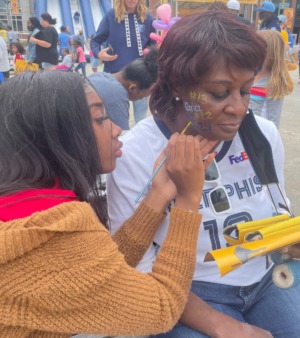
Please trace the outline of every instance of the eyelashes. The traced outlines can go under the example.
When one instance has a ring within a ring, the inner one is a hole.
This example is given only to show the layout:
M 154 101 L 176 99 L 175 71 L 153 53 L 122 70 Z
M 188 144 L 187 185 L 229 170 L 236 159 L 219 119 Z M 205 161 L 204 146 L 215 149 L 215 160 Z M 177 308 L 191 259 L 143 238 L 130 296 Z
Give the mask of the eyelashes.
M 98 118 L 96 118 L 96 121 L 100 124 L 102 124 L 103 121 L 109 119 L 109 117 L 107 116 L 102 116 Z
M 227 92 L 219 93 L 211 93 L 211 94 L 214 98 L 218 100 L 222 100 L 228 97 L 230 94 L 229 90 L 225 91 Z M 251 95 L 249 91 L 240 91 L 241 96 Z

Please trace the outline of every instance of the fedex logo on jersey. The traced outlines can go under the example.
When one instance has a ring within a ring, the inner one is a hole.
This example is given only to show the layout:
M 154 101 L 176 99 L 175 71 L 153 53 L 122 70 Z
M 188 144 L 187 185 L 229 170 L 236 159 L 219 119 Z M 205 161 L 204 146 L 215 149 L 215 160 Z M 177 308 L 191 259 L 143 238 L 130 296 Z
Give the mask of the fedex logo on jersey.
M 244 151 L 238 156 L 233 155 L 229 156 L 229 160 L 231 165 L 239 163 L 249 159 L 247 153 Z

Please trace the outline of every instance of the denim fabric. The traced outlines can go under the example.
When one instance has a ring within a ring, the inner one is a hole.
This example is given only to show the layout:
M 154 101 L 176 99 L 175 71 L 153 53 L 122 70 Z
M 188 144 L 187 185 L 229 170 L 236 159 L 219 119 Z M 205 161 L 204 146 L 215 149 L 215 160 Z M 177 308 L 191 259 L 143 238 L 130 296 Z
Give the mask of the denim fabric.
M 36 57 L 36 44 L 31 42 L 28 42 L 26 54 L 28 62 L 34 62 Z M 30 35 L 30 37 L 35 37 L 36 34 L 40 32 L 41 31 L 37 28 L 35 28 Z
M 43 69 L 46 68 L 55 66 L 56 65 L 47 62 L 43 62 L 42 61 L 41 66 Z
M 86 62 L 82 62 L 78 64 L 75 69 L 75 72 L 78 72 L 79 69 L 81 69 L 83 76 L 86 77 Z
M 236 287 L 204 282 L 193 282 L 192 287 L 192 291 L 214 308 L 219 311 L 239 320 L 262 328 L 271 332 L 274 338 L 300 338 L 300 286 L 288 289 L 280 289 L 275 286 L 272 281 L 272 268 L 259 283 L 244 287 Z M 206 338 L 209 336 L 191 329 L 184 325 L 178 323 L 173 329 L 167 333 L 154 336 L 157 338 Z
M 148 107 L 148 97 L 146 97 L 136 101 L 133 101 L 134 115 L 135 124 L 137 124 L 140 120 L 144 119 L 147 115 Z

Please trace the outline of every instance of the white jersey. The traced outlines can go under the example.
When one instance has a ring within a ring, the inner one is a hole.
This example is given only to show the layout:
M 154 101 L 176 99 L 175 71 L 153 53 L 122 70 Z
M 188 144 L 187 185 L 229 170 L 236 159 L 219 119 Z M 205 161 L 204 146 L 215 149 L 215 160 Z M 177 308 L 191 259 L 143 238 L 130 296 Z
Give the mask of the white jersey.
M 223 229 L 229 225 L 273 216 L 274 209 L 266 190 L 261 185 L 248 158 L 238 133 L 232 142 L 224 142 L 218 146 L 216 159 L 220 174 L 219 183 L 205 182 L 203 191 L 203 195 L 199 211 L 203 216 L 198 238 L 197 263 L 193 280 L 211 282 L 236 286 L 246 286 L 260 281 L 271 266 L 266 257 L 258 257 L 248 262 L 224 277 L 220 277 L 219 271 L 215 262 L 204 262 L 204 257 L 208 251 L 226 247 L 226 242 L 223 236 Z M 123 222 L 131 216 L 138 205 L 135 200 L 152 175 L 154 162 L 166 144 L 168 140 L 158 127 L 153 118 L 149 117 L 143 120 L 123 137 L 123 157 L 118 160 L 117 168 L 112 174 L 108 175 L 107 184 L 108 202 L 112 233 L 116 232 Z M 282 142 L 278 132 L 274 124 L 267 120 L 256 116 L 257 123 L 265 136 L 270 142 L 272 148 L 275 168 L 281 187 L 283 187 L 284 152 Z M 228 193 L 232 210 L 217 216 L 209 204 L 208 193 L 218 184 L 225 186 Z M 150 271 L 157 251 L 157 246 L 152 245 L 147 251 L 137 268 L 144 272 Z M 153 241 L 160 246 L 164 241 L 170 217 L 166 217 L 156 234 Z

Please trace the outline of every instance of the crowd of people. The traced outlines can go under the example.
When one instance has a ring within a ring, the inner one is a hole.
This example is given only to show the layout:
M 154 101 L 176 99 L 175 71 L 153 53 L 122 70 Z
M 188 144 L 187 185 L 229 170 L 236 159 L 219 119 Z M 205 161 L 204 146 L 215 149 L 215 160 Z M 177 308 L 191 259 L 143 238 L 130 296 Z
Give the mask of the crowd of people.
M 252 23 L 239 15 L 240 6 L 237 0 L 229 0 L 227 4 L 213 3 L 200 13 L 184 16 L 173 24 L 158 48 L 150 38 L 154 28 L 144 0 L 115 0 L 115 7 L 104 16 L 97 30 L 88 44 L 81 30 L 75 37 L 62 25 L 59 35 L 55 28 L 56 21 L 48 12 L 28 20 L 27 54 L 19 41 L 9 41 L 15 60 L 26 59 L 31 63 L 38 63 L 42 69 L 36 72 L 27 71 L 9 78 L 9 64 L 5 57 L 6 43 L 0 39 L 0 69 L 5 77 L 0 90 L 0 337 L 15 338 L 43 337 L 64 338 L 77 335 L 146 336 L 161 338 L 298 338 L 300 330 L 300 286 L 282 290 L 272 283 L 274 264 L 270 255 L 255 257 L 221 278 L 216 262 L 204 262 L 204 256 L 209 251 L 227 247 L 222 231 L 229 225 L 267 218 L 283 213 L 293 214 L 284 186 L 284 147 L 278 130 L 283 99 L 294 89 L 283 55 L 290 45 L 282 34 L 284 17 L 275 17 L 272 3 L 263 3 L 258 10 L 263 21 L 257 33 Z M 86 58 L 84 49 L 89 46 L 94 60 L 103 62 L 105 71 L 86 76 Z M 282 249 L 285 255 L 300 259 L 300 250 L 297 244 Z M 135 102 L 135 127 L 129 128 L 129 101 Z M 270 170 L 277 183 L 264 178 Z M 78 64 L 72 72 L 74 57 Z

